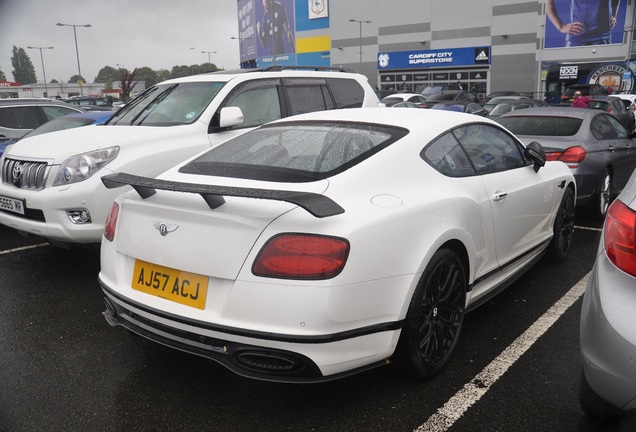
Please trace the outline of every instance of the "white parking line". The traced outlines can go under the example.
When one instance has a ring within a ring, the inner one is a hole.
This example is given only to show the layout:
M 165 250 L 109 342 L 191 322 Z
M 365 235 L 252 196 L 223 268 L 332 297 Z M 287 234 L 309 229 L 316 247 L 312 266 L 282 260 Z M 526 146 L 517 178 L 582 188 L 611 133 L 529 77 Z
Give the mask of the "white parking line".
M 497 357 L 450 399 L 422 425 L 415 429 L 416 432 L 443 432 L 448 430 L 472 405 L 478 401 L 501 376 L 564 314 L 584 293 L 590 273 L 588 273 L 521 335 L 514 341 Z
M 576 226 L 574 227 L 576 231 L 576 229 L 593 231 L 600 232 L 604 231 L 603 230 L 602 228 L 590 227 Z
M 0 251 L 0 255 L 12 253 L 27 250 L 37 248 L 45 246 L 49 246 L 49 243 L 43 243 L 39 244 L 31 245 L 10 249 Z

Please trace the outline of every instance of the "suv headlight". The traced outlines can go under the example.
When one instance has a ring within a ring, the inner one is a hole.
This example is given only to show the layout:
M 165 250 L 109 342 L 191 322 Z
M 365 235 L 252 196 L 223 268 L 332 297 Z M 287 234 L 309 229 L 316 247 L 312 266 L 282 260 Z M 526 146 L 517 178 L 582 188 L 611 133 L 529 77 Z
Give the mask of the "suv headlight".
M 89 178 L 104 166 L 117 157 L 119 149 L 119 147 L 108 148 L 86 153 L 73 156 L 64 161 L 61 165 L 58 173 L 55 179 L 53 186 L 57 186 L 66 185 L 83 181 Z

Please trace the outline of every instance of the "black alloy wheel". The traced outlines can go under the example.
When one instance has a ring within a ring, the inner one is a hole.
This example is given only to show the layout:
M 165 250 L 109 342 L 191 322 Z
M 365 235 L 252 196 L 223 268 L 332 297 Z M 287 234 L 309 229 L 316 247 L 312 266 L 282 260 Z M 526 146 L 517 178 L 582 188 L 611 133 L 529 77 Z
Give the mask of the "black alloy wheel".
M 457 254 L 452 249 L 441 249 L 435 253 L 424 271 L 415 291 L 408 310 L 397 353 L 397 358 L 411 375 L 418 379 L 427 379 L 441 371 L 448 363 L 458 342 L 465 311 L 466 279 L 463 263 Z
M 565 259 L 569 251 L 572 241 L 574 231 L 575 217 L 575 204 L 574 191 L 570 188 L 566 188 L 557 214 L 555 220 L 553 230 L 553 236 L 548 251 L 551 259 L 555 262 L 559 262 Z

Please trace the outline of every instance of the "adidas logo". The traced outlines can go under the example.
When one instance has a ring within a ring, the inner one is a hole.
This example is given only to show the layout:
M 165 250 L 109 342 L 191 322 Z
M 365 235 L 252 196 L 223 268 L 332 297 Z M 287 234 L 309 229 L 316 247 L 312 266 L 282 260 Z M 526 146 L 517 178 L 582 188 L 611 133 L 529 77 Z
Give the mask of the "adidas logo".
M 480 51 L 478 55 L 477 55 L 475 60 L 478 61 L 486 61 L 488 60 L 488 56 L 485 51 Z

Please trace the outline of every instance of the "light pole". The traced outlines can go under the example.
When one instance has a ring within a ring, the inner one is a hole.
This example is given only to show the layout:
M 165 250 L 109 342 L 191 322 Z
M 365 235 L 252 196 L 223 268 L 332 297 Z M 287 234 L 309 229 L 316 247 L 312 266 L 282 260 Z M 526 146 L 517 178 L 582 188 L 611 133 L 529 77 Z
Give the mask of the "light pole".
M 48 98 L 48 90 L 46 76 L 44 63 L 42 51 L 44 49 L 54 49 L 54 47 L 35 47 L 29 46 L 26 48 L 31 49 L 36 49 L 40 50 L 41 61 L 42 63 L 43 73 L 45 88 L 45 97 Z
M 235 37 L 233 36 L 229 39 L 235 40 L 239 40 L 239 51 L 240 63 L 240 67 L 243 68 L 243 54 L 242 41 L 250 38 L 240 37 Z
M 77 42 L 76 29 L 78 27 L 84 27 L 88 28 L 91 27 L 91 24 L 82 24 L 78 25 L 74 24 L 68 24 L 58 23 L 55 25 L 60 26 L 66 26 L 73 27 L 74 36 L 76 52 L 78 69 L 78 73 L 81 81 L 82 78 L 80 64 L 78 46 Z M 83 91 L 81 83 L 80 86 L 80 93 L 83 97 Z
M 211 59 L 210 55 L 213 53 L 217 53 L 217 51 L 201 51 L 201 53 L 207 53 L 208 55 L 208 68 L 210 72 L 211 70 Z
M 359 44 L 360 52 L 359 51 L 360 74 L 362 71 L 362 24 L 368 24 L 372 22 L 368 20 L 363 20 L 351 19 L 348 21 L 353 22 L 357 22 L 359 25 Z

